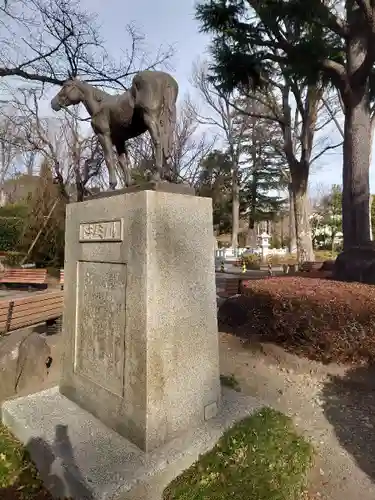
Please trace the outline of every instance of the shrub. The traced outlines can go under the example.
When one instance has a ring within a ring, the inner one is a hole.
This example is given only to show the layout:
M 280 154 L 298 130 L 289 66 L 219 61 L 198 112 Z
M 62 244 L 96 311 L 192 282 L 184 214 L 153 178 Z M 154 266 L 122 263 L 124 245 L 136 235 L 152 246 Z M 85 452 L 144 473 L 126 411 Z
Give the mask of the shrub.
M 297 263 L 297 257 L 295 254 L 277 255 L 277 254 L 268 257 L 268 261 L 274 266 L 281 266 L 284 264 L 292 265 Z
M 3 251 L 14 250 L 19 244 L 20 239 L 23 231 L 24 223 L 23 219 L 17 218 L 6 218 L 0 217 L 0 250 Z
M 315 252 L 314 250 L 315 260 L 320 262 L 321 261 L 331 260 L 335 260 L 337 256 L 337 252 L 333 252 L 325 250 L 316 250 Z
M 4 264 L 8 267 L 19 267 L 23 258 L 24 258 L 25 254 L 26 253 L 19 252 L 13 251 L 15 252 L 6 252 L 6 255 L 3 261 Z
M 239 260 L 241 267 L 244 263 L 245 264 L 247 269 L 252 270 L 259 270 L 260 268 L 261 262 L 261 258 L 259 255 L 255 254 L 248 254 L 244 256 L 239 257 L 241 258 Z
M 330 280 L 298 277 L 278 277 L 244 282 L 243 290 L 246 296 L 240 298 L 241 309 L 247 311 L 242 316 L 241 334 L 246 335 L 255 333 L 263 335 L 265 339 L 282 345 L 290 351 L 324 362 L 375 362 L 375 286 L 356 283 L 347 283 Z

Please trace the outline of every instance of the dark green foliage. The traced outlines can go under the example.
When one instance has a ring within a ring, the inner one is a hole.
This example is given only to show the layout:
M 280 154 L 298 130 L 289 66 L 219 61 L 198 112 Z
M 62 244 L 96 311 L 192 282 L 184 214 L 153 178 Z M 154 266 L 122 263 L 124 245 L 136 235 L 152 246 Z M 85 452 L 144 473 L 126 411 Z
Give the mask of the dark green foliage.
M 248 271 L 249 270 L 259 270 L 261 265 L 261 258 L 259 255 L 255 254 L 245 254 L 247 255 L 242 255 L 240 259 L 240 264 L 241 266 L 245 265 Z
M 23 204 L 14 204 L 6 206 L 0 208 L 0 251 L 11 251 L 16 250 L 19 246 L 27 219 L 27 206 Z
M 20 267 L 22 261 L 25 256 L 25 253 L 16 251 L 8 251 L 5 258 L 3 262 L 7 267 Z
M 53 178 L 51 169 L 47 161 L 42 163 L 40 171 L 40 176 L 37 188 L 30 196 L 28 201 L 29 209 L 28 224 L 22 242 L 22 249 L 26 253 L 36 238 L 37 240 L 29 256 L 29 260 L 36 263 L 38 267 L 56 266 L 59 267 L 63 265 L 64 259 L 64 242 L 65 220 L 65 204 L 57 186 L 53 182 Z
M 230 231 L 232 220 L 232 207 L 231 180 L 232 176 L 231 171 L 232 164 L 228 154 L 215 149 L 208 155 L 201 164 L 201 171 L 200 176 L 195 187 L 198 195 L 212 198 L 213 208 L 213 222 L 215 227 L 219 234 L 225 233 Z
M 286 210 L 286 197 L 280 196 L 279 192 L 286 185 L 280 167 L 277 163 L 273 164 L 266 162 L 259 163 L 250 174 L 243 186 L 243 201 L 248 208 L 249 216 L 250 228 L 254 227 L 255 222 L 270 220 L 277 220 L 281 212 Z
M 248 130 L 244 135 L 242 149 L 243 154 L 246 158 L 244 165 L 241 185 L 242 193 L 241 201 L 243 205 L 243 210 L 246 211 L 251 230 L 256 222 L 277 219 L 281 212 L 286 209 L 286 198 L 281 194 L 287 190 L 288 170 L 283 149 L 283 141 L 278 124 L 269 120 L 252 118 L 249 123 Z M 254 100 L 252 107 L 254 111 L 266 114 L 265 108 Z M 248 106 L 251 100 L 247 99 Z
M 315 209 L 312 219 L 312 226 L 314 237 L 314 247 L 327 250 L 334 250 L 334 242 L 336 235 L 342 231 L 342 187 L 338 185 L 332 185 L 330 192 L 322 197 Z M 330 233 L 330 235 L 321 232 L 322 228 L 327 228 Z
M 314 83 L 322 79 L 322 61 L 328 58 L 334 61 L 343 62 L 345 57 L 341 38 L 323 26 L 327 23 L 328 11 L 318 0 L 296 0 L 292 1 L 268 0 L 246 2 L 242 0 L 215 0 L 202 2 L 197 6 L 196 17 L 201 23 L 202 31 L 213 35 L 211 48 L 214 60 L 211 70 L 219 79 L 224 89 L 231 90 L 236 87 L 252 85 L 258 87 L 266 84 L 277 66 L 282 67 L 284 74 L 297 80 L 303 80 L 307 83 Z

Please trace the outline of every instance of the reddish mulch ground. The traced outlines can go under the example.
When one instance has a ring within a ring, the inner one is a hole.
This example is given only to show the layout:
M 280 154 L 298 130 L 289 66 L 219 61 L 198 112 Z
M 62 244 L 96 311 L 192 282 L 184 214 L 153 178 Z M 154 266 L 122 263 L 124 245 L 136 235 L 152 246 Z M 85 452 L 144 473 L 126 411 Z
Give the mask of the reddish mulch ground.
M 219 322 L 233 327 L 241 336 L 262 335 L 264 339 L 281 345 L 293 352 L 322 362 L 359 363 L 375 362 L 375 286 L 353 283 L 346 283 L 325 279 L 297 277 L 277 277 L 250 281 L 244 284 L 244 296 L 227 300 L 219 312 Z

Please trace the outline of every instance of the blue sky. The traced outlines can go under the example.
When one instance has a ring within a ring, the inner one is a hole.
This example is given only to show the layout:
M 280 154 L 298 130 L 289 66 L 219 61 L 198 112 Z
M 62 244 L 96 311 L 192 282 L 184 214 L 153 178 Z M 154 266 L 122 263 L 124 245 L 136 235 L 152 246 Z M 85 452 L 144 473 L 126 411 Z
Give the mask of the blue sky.
M 114 57 L 121 48 L 126 49 L 127 38 L 123 35 L 125 26 L 132 21 L 146 36 L 146 47 L 150 52 L 156 51 L 159 46 L 172 44 L 175 48 L 176 52 L 172 62 L 173 68 L 172 72 L 178 81 L 180 86 L 180 97 L 192 90 L 189 83 L 193 63 L 198 57 L 205 58 L 209 37 L 199 33 L 199 26 L 194 17 L 194 10 L 195 0 L 161 0 L 154 2 L 147 0 L 134 0 L 125 2 L 124 0 L 82 0 L 88 9 L 98 13 L 103 35 Z M 341 153 L 341 147 L 337 153 L 323 156 L 319 164 L 313 170 L 311 177 L 311 188 L 317 185 L 330 185 L 334 183 L 341 183 L 342 174 L 341 169 L 342 160 Z M 371 191 L 375 194 L 375 176 L 372 168 L 370 174 Z M 333 129 L 335 140 L 339 138 Z

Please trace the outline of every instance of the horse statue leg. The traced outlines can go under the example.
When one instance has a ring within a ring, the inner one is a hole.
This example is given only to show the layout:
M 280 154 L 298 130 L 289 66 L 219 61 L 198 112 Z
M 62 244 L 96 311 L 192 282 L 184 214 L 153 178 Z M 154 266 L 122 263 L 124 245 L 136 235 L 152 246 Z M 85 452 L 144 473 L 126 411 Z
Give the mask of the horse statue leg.
M 129 186 L 133 183 L 130 169 L 129 164 L 130 164 L 129 159 L 128 152 L 124 141 L 119 141 L 119 142 L 115 144 L 116 149 L 118 157 L 118 160 L 124 176 L 124 180 L 125 188 Z
M 169 143 L 168 136 L 169 138 L 168 130 L 163 127 L 161 130 L 162 143 L 163 149 L 163 178 L 170 182 L 175 182 L 176 173 L 174 172 L 172 162 L 171 164 L 172 159 L 169 150 Z
M 109 134 L 98 133 L 97 136 L 103 150 L 104 157 L 108 171 L 109 179 L 109 186 L 110 190 L 115 190 L 117 184 L 117 180 L 114 161 L 112 143 L 111 138 Z
M 164 178 L 163 171 L 163 153 L 162 140 L 160 128 L 156 116 L 145 113 L 144 117 L 144 121 L 149 131 L 153 144 L 154 148 L 155 162 L 156 171 L 153 175 L 153 180 L 156 181 L 160 180 Z

